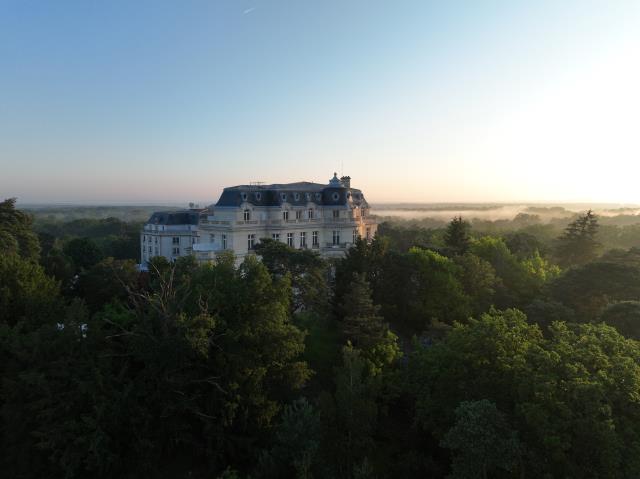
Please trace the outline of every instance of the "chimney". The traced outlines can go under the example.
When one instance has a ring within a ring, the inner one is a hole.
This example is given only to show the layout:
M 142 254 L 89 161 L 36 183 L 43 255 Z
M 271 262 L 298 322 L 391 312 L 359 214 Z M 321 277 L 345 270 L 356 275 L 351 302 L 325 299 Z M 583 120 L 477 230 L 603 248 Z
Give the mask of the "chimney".
M 342 176 L 340 179 L 342 186 L 346 188 L 350 188 L 350 180 L 351 180 L 350 176 Z

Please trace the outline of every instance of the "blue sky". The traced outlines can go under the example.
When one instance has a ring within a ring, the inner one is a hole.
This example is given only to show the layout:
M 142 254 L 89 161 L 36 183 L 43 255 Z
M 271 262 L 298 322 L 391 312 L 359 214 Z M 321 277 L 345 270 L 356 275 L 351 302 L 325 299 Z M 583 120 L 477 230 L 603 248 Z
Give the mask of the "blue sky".
M 374 201 L 586 201 L 639 203 L 640 143 L 640 2 L 634 1 L 328 1 L 225 0 L 173 1 L 57 1 L 0 0 L 0 195 L 18 197 L 21 202 L 206 202 L 215 200 L 224 186 L 250 182 L 327 181 L 334 171 L 343 172 Z

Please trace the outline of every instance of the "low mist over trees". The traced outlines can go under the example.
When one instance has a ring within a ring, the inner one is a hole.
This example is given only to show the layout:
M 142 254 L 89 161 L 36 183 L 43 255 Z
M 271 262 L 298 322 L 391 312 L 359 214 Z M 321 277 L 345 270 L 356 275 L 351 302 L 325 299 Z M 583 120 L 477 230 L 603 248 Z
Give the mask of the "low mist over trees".
M 0 462 L 3 477 L 30 478 L 396 478 L 640 477 L 640 239 L 625 248 L 613 247 L 601 218 L 589 212 L 550 228 L 529 217 L 490 227 L 457 217 L 448 224 L 429 227 L 386 222 L 371 244 L 360 239 L 343 259 L 328 262 L 311 252 L 266 239 L 239 266 L 231 255 L 221 255 L 213 264 L 198 264 L 190 256 L 172 263 L 155 257 L 145 273 L 136 268 L 139 224 L 106 218 L 39 221 L 6 200 L 0 206 L 0 412 L 2 438 Z

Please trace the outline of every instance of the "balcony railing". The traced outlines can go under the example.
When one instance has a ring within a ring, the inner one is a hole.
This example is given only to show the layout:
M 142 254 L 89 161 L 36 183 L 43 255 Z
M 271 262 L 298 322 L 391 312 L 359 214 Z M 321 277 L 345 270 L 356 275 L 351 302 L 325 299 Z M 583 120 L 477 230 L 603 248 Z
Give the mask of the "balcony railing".
M 219 225 L 217 224 L 226 225 L 230 225 L 231 223 L 231 221 L 225 220 L 210 220 L 206 219 L 208 220 L 202 220 L 201 219 L 200 224 L 206 224 Z

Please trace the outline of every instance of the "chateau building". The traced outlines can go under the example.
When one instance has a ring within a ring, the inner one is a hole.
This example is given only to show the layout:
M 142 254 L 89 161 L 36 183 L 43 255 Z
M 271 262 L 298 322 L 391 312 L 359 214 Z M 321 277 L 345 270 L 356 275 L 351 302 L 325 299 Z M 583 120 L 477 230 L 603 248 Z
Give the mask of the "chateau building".
M 163 256 L 170 260 L 191 254 L 203 262 L 215 259 L 216 255 L 224 251 L 232 251 L 240 262 L 248 254 L 252 254 L 255 247 L 261 239 L 268 238 L 285 243 L 294 248 L 306 248 L 317 251 L 324 257 L 342 257 L 359 236 L 371 241 L 376 232 L 377 225 L 375 219 L 369 215 L 369 207 L 361 190 L 352 188 L 348 175 L 339 179 L 335 173 L 328 184 L 305 182 L 266 185 L 258 184 L 243 185 L 225 188 L 216 204 L 203 209 L 154 213 L 143 227 L 141 234 L 141 261 L 144 266 L 153 256 Z

